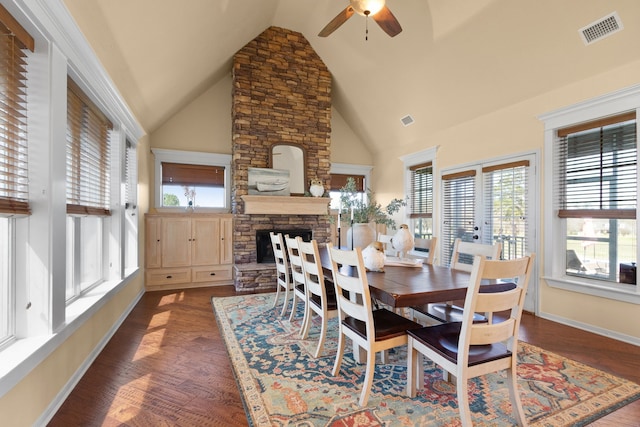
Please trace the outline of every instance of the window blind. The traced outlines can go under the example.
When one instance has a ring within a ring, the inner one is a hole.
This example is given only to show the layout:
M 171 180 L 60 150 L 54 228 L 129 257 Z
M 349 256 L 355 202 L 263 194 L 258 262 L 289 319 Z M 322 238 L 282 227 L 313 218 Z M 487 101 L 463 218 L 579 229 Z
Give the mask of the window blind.
M 30 35 L 24 30 L 2 5 L 0 5 L 0 84 L 2 88 L 0 95 L 0 213 L 7 214 L 30 214 L 28 197 L 27 114 L 26 94 L 27 90 L 27 72 L 28 50 L 33 51 L 34 42 Z
M 73 81 L 68 77 L 67 104 L 67 192 L 67 213 L 85 215 L 110 215 L 109 198 L 110 162 L 110 137 L 112 124 Z
M 224 187 L 224 176 L 225 168 L 218 166 L 172 163 L 166 162 L 162 162 L 162 185 L 202 186 L 211 187 Z
M 355 183 L 357 192 L 365 192 L 365 176 L 363 175 L 336 174 L 331 174 L 330 191 L 340 191 L 347 183 L 347 179 L 350 177 L 354 178 Z
M 433 170 L 432 163 L 428 162 L 410 167 L 411 193 L 411 203 L 409 218 L 431 218 L 433 215 Z
M 586 217 L 597 218 L 636 219 L 637 171 L 637 145 L 635 113 L 630 113 L 574 127 L 559 130 L 555 156 L 557 170 L 556 193 L 558 216 L 562 218 L 581 218 Z
M 459 237 L 467 241 L 469 240 L 468 236 L 472 235 L 475 221 L 475 178 L 476 174 L 475 169 L 458 173 L 442 175 L 443 189 L 443 204 L 442 209 L 443 225 L 442 234 L 445 240 L 441 248 L 452 248 L 455 239 Z M 450 251 L 442 250 L 443 255 L 442 258 L 444 265 L 449 265 L 451 259 L 451 255 Z

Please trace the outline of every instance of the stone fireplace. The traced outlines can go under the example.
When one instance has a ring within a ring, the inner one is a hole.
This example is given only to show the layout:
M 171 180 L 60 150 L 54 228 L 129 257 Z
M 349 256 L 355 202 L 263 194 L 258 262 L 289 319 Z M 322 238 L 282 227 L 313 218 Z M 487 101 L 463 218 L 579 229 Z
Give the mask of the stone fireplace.
M 244 197 L 248 194 L 248 167 L 268 168 L 272 145 L 285 143 L 300 145 L 306 153 L 306 174 L 309 179 L 318 178 L 327 189 L 330 181 L 331 75 L 323 62 L 302 34 L 277 27 L 270 27 L 235 54 L 233 62 L 232 115 L 232 211 L 234 215 L 234 240 L 233 249 L 236 290 L 247 292 L 263 289 L 275 288 L 275 265 L 271 263 L 257 263 L 256 231 L 265 230 L 310 230 L 313 238 L 320 243 L 328 242 L 330 235 L 329 217 L 325 214 L 300 214 L 300 197 L 283 197 L 277 200 L 278 209 L 260 213 L 247 213 Z

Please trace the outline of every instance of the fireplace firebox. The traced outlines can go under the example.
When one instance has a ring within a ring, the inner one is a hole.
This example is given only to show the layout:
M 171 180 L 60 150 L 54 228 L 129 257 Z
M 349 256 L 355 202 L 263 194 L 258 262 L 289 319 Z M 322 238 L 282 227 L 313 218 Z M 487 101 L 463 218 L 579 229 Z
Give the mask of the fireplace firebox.
M 256 249 L 257 263 L 274 263 L 275 261 L 272 245 L 269 232 L 280 233 L 284 236 L 288 234 L 290 238 L 297 237 L 301 237 L 303 241 L 310 241 L 312 238 L 312 230 L 295 229 L 291 230 L 256 230 Z

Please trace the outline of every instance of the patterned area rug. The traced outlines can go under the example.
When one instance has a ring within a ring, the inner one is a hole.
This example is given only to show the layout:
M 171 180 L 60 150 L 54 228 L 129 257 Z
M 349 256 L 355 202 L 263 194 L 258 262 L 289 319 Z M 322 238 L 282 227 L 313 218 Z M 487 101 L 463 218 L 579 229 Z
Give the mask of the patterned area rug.
M 453 385 L 442 380 L 442 371 L 429 361 L 425 360 L 425 387 L 414 400 L 406 397 L 406 347 L 390 350 L 388 364 L 377 363 L 372 390 L 367 407 L 359 407 L 357 403 L 363 382 L 364 366 L 354 363 L 348 345 L 340 373 L 335 378 L 331 374 L 337 342 L 337 319 L 330 322 L 330 333 L 320 359 L 312 358 L 319 332 L 318 324 L 314 325 L 308 339 L 298 339 L 302 315 L 301 309 L 292 322 L 279 316 L 281 305 L 272 310 L 274 294 L 256 294 L 211 299 L 219 327 L 224 336 L 227 348 L 244 402 L 249 422 L 252 426 L 367 426 L 459 426 L 456 391 Z M 640 386 L 522 342 L 519 348 L 518 376 L 521 399 L 530 426 L 583 426 L 639 398 Z M 491 374 L 470 381 L 470 404 L 475 426 L 514 426 L 504 375 Z

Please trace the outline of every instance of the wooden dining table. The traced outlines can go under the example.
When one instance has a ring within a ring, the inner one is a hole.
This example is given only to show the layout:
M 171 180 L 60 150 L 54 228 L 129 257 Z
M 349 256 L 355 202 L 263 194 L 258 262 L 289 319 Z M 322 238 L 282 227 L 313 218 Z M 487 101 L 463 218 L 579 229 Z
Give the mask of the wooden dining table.
M 368 271 L 366 274 L 371 296 L 375 300 L 394 308 L 421 306 L 425 304 L 465 299 L 471 273 L 437 265 L 423 264 L 419 266 L 385 266 L 383 272 Z M 327 245 L 319 248 L 319 253 L 325 279 L 332 281 L 332 267 Z M 506 282 L 481 283 L 481 292 L 499 292 L 511 289 L 516 285 Z M 356 363 L 363 363 L 366 359 L 363 349 L 353 342 L 353 356 Z M 342 266 L 341 271 L 346 274 L 355 274 L 354 268 Z
M 385 266 L 384 271 L 380 272 L 368 271 L 367 276 L 371 297 L 393 308 L 419 306 L 430 303 L 460 300 L 465 298 L 471 273 L 436 265 L 424 264 L 420 266 Z M 331 263 L 328 250 L 326 246 L 319 249 L 322 267 L 326 279 L 332 280 L 332 274 Z M 499 292 L 513 288 L 515 284 L 506 282 L 490 283 L 481 284 L 481 292 Z M 342 267 L 344 273 L 350 274 L 349 267 Z

